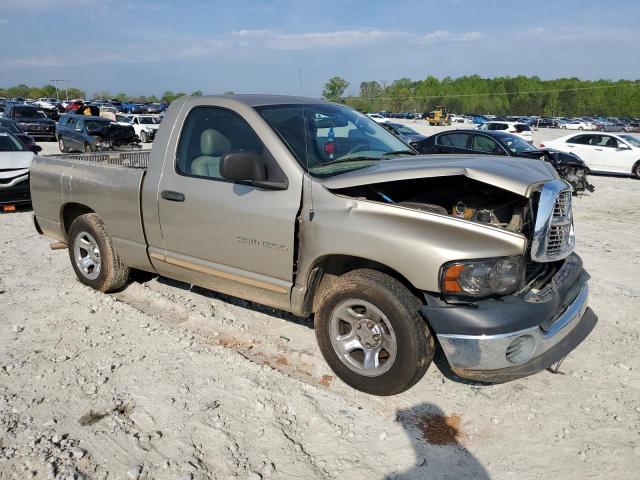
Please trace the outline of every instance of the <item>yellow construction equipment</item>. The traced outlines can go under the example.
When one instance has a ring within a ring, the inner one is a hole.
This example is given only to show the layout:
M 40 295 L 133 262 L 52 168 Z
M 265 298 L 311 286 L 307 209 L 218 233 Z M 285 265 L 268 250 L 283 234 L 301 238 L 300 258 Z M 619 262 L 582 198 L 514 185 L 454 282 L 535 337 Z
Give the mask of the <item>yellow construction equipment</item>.
M 448 112 L 447 108 L 443 106 L 436 106 L 434 111 L 431 111 L 426 119 L 430 125 L 435 126 L 435 125 L 442 126 L 447 125 L 451 125 L 451 119 Z

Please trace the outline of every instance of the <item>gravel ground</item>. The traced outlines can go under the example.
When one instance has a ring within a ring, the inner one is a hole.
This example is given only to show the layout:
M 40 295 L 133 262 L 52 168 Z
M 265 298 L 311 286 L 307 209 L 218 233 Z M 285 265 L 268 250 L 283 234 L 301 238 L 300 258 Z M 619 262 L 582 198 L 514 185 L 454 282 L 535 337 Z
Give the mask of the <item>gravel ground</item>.
M 640 295 L 640 180 L 595 176 L 596 193 L 575 200 L 577 248 L 593 278 L 591 304 L 601 320 L 591 336 L 565 360 L 558 376 L 547 372 L 502 385 L 487 386 L 450 380 L 434 364 L 421 382 L 404 394 L 389 398 L 372 397 L 350 389 L 332 375 L 316 348 L 311 321 L 166 279 L 140 275 L 121 292 L 105 296 L 76 281 L 66 251 L 50 251 L 47 240 L 34 232 L 29 211 L 0 214 L 0 479 L 94 479 L 384 479 L 443 479 L 636 478 L 640 469 L 640 378 L 638 310 Z

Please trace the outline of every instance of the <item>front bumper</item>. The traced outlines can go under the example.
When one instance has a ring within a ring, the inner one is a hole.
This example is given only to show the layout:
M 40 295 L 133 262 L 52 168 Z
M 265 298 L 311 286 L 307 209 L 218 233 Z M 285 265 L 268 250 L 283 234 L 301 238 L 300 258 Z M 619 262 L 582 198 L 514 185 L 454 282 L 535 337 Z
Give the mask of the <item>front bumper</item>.
M 17 177 L 6 183 L 0 183 L 0 206 L 5 205 L 22 205 L 31 203 L 29 178 L 28 174 L 18 177 Z
M 503 382 L 530 375 L 545 369 L 565 357 L 585 339 L 597 323 L 597 316 L 588 306 L 589 289 L 587 283 L 589 276 L 583 269 L 581 259 L 573 253 L 543 289 L 519 296 L 514 295 L 494 300 L 484 300 L 468 306 L 444 305 L 434 305 L 433 300 L 421 310 L 434 330 L 452 370 L 461 377 L 490 382 Z

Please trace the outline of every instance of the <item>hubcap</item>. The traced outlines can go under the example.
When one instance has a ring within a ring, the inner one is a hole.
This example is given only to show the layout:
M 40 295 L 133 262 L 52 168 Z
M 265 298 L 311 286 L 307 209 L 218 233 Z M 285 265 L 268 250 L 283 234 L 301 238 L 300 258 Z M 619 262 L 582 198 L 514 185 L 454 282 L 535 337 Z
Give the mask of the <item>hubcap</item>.
M 334 309 L 330 321 L 330 335 L 333 348 L 338 357 L 349 369 L 363 376 L 372 377 L 381 375 L 388 371 L 394 363 L 397 352 L 397 345 L 395 333 L 387 317 L 381 310 L 371 303 L 363 300 L 350 299 L 342 302 Z
M 96 241 L 92 235 L 86 232 L 82 231 L 75 237 L 73 248 L 76 265 L 83 275 L 90 280 L 94 280 L 98 278 L 101 268 L 100 252 Z

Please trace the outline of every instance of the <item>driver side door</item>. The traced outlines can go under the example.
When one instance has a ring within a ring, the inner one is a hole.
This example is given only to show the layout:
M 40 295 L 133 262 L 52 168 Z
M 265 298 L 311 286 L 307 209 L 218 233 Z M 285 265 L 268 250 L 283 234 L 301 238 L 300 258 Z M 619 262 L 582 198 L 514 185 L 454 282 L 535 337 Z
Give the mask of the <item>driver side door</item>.
M 282 172 L 276 161 L 247 122 L 237 113 L 218 107 L 195 107 L 187 114 L 179 139 L 174 165 L 168 164 L 164 169 L 159 184 L 158 205 L 163 251 L 150 247 L 150 255 L 158 272 L 164 275 L 242 298 L 282 308 L 288 308 L 290 289 L 293 283 L 296 219 L 301 200 L 301 190 L 290 186 L 285 190 L 270 190 L 223 178 L 220 172 L 220 161 L 227 153 L 250 152 L 264 159 L 272 169 Z

